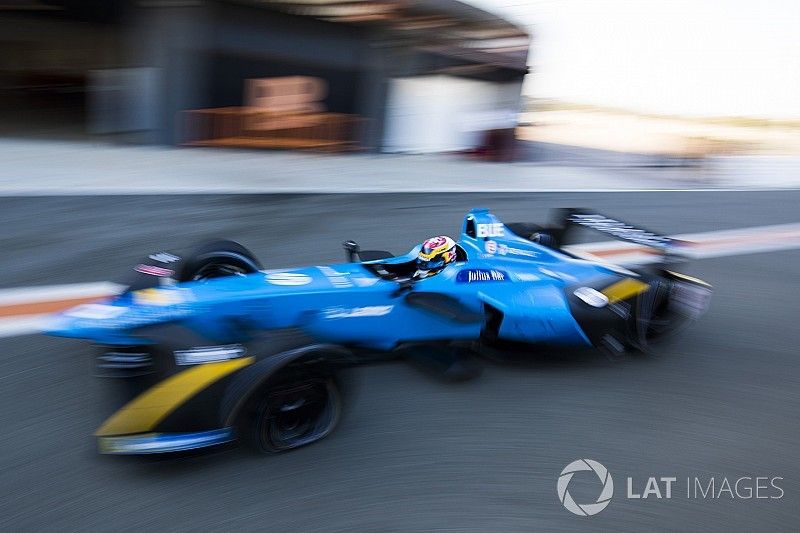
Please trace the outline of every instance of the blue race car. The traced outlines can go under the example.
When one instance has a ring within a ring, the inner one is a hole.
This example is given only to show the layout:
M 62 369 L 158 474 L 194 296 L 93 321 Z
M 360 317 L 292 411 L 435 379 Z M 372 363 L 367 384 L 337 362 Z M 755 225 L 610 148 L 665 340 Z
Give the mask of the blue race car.
M 486 209 L 474 209 L 465 216 L 458 242 L 444 236 L 431 238 L 401 257 L 382 251 L 362 251 L 354 241 L 345 242 L 348 263 L 266 271 L 249 250 L 229 240 L 207 244 L 186 255 L 169 252 L 154 253 L 137 266 L 125 292 L 106 301 L 79 306 L 54 317 L 48 334 L 89 340 L 101 348 L 95 362 L 97 374 L 110 378 L 115 399 L 107 404 L 114 410 L 96 432 L 100 452 L 116 454 L 178 452 L 245 439 L 264 454 L 285 451 L 319 440 L 331 432 L 340 418 L 342 369 L 391 355 L 415 358 L 449 378 L 473 375 L 472 356 L 540 345 L 593 346 L 614 352 L 645 350 L 654 341 L 705 312 L 712 292 L 706 282 L 666 269 L 681 249 L 679 242 L 598 214 L 579 210 L 563 210 L 557 223 L 545 228 L 526 223 L 504 224 Z M 562 249 L 568 237 L 579 227 L 590 228 L 649 249 L 661 259 L 658 264 L 633 270 L 572 256 Z

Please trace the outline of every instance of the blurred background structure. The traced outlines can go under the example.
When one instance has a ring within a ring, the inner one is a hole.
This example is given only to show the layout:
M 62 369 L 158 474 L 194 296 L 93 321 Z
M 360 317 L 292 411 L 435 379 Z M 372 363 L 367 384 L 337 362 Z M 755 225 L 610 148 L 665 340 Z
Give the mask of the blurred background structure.
M 0 7 L 0 100 L 3 110 L 0 131 L 11 136 L 81 139 L 88 134 L 111 136 L 124 142 L 278 148 L 361 148 L 403 152 L 459 151 L 478 145 L 481 132 L 514 128 L 528 56 L 529 35 L 524 29 L 490 13 L 455 0 L 392 1 L 285 0 L 191 1 L 9 0 Z
M 799 42 L 794 35 L 800 14 L 791 0 L 768 0 L 764 3 L 719 0 L 629 3 L 622 0 L 529 0 L 157 0 L 8 0 L 0 6 L 0 130 L 4 137 L 158 145 L 406 153 L 464 153 L 492 160 L 583 166 L 666 167 L 719 166 L 719 157 L 800 155 Z

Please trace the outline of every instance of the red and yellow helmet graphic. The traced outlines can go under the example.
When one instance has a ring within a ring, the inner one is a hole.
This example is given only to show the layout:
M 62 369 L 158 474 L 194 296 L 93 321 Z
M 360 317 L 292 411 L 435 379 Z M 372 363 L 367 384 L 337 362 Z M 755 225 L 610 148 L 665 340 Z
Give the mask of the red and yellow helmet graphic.
M 456 258 L 456 243 L 450 237 L 444 236 L 438 236 L 427 239 L 423 242 L 417 258 L 418 267 L 422 270 L 440 270 L 449 264 L 455 262 Z

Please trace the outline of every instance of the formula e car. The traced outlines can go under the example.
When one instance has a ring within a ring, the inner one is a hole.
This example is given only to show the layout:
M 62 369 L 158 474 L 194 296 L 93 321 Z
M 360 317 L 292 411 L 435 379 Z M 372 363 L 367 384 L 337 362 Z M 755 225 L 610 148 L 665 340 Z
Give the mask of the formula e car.
M 616 352 L 647 349 L 650 344 L 706 311 L 712 291 L 707 283 L 666 268 L 680 253 L 680 242 L 598 214 L 579 210 L 563 210 L 555 224 L 542 227 L 526 223 L 504 224 L 486 209 L 474 209 L 465 216 L 456 249 L 456 260 L 434 276 L 417 279 L 414 275 L 418 247 L 399 257 L 383 251 L 363 251 L 353 240 L 345 243 L 347 263 L 267 271 L 247 248 L 231 241 L 209 243 L 188 254 L 158 251 L 137 265 L 124 293 L 105 301 L 81 305 L 54 317 L 46 332 L 54 335 L 88 340 L 100 347 L 96 362 L 97 373 L 114 381 L 118 408 L 96 431 L 101 453 L 138 454 L 188 450 L 243 439 L 264 453 L 280 452 L 314 442 L 330 434 L 339 419 L 342 402 L 340 373 L 350 365 L 372 361 L 380 354 L 432 353 L 446 373 L 456 367 L 463 354 L 515 345 L 593 346 Z M 575 228 L 587 227 L 651 250 L 657 264 L 629 269 L 572 255 L 563 248 Z

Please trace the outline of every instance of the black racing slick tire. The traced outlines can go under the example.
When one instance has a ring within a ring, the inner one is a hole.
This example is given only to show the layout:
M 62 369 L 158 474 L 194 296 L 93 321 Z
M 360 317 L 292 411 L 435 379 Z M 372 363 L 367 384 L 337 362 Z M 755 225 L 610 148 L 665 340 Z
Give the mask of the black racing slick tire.
M 262 265 L 258 260 L 247 248 L 236 242 L 227 240 L 220 240 L 204 244 L 195 249 L 186 259 L 178 275 L 178 281 L 182 282 L 191 281 L 204 281 L 209 279 L 229 276 L 244 275 L 254 273 L 261 269 Z
M 256 451 L 265 454 L 274 454 L 298 448 L 315 442 L 329 435 L 335 428 L 341 416 L 342 400 L 337 380 L 331 375 L 305 373 L 299 374 L 290 371 L 287 375 L 279 376 L 264 388 L 257 401 L 253 417 L 248 427 L 244 428 L 250 445 Z

